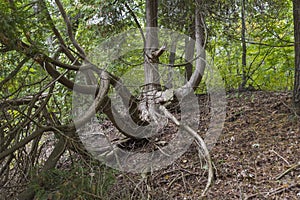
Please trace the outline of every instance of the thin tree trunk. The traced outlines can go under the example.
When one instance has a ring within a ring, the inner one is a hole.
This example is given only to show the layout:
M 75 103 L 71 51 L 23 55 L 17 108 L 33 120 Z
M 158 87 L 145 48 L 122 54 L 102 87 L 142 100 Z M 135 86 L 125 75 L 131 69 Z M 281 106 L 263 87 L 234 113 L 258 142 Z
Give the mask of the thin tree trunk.
M 145 53 L 144 76 L 145 78 L 144 93 L 143 93 L 145 101 L 140 104 L 139 108 L 141 111 L 141 119 L 145 121 L 152 121 L 156 123 L 156 124 L 160 124 L 162 120 L 159 119 L 158 109 L 155 105 L 155 92 L 161 89 L 160 81 L 160 77 L 159 73 L 158 68 L 159 57 L 163 51 L 159 53 L 157 52 L 159 43 L 158 40 L 158 30 L 157 28 L 158 24 L 157 20 L 158 6 L 158 0 L 146 0 L 146 30 Z
M 186 62 L 190 62 L 193 58 L 195 47 L 195 32 L 193 27 L 194 23 L 193 22 L 191 26 L 190 24 L 190 31 L 191 33 L 189 38 L 186 38 L 185 43 L 185 60 Z M 193 71 L 193 65 L 194 64 L 190 63 L 185 67 L 185 74 L 186 82 L 189 81 L 192 75 Z
M 295 70 L 293 98 L 293 100 L 296 111 L 297 114 L 300 115 L 300 0 L 293 0 L 293 7 L 294 25 L 294 29 L 295 47 L 294 45 L 295 51 Z
M 146 0 L 146 34 L 145 55 L 145 62 L 144 66 L 145 82 L 145 87 L 146 91 L 157 89 L 160 83 L 158 68 L 158 58 L 152 57 L 152 53 L 158 49 L 158 37 L 157 24 L 158 26 L 157 20 L 158 4 L 158 0 Z
M 195 15 L 195 28 L 196 48 L 196 56 L 199 57 L 196 61 L 196 71 L 198 71 L 199 75 L 194 77 L 194 83 L 192 86 L 193 88 L 197 87 L 200 83 L 202 79 L 206 65 L 206 61 L 205 42 L 205 26 L 204 22 L 205 20 L 201 10 L 203 2 L 203 0 L 197 0 Z M 191 80 L 193 77 L 192 75 Z
M 245 0 L 242 0 L 241 18 L 242 22 L 242 33 L 241 37 L 242 43 L 242 82 L 239 89 L 242 90 L 244 90 L 247 82 L 246 71 L 247 60 L 246 59 L 247 52 L 246 41 L 246 31 L 245 14 Z
M 201 11 L 202 6 L 203 2 L 202 0 L 197 0 L 196 2 L 195 17 L 195 36 L 196 40 L 195 44 L 196 50 L 196 63 L 195 70 L 192 75 L 189 81 L 183 86 L 175 91 L 177 97 L 181 97 L 185 96 L 189 93 L 191 92 L 191 88 L 196 89 L 200 83 L 202 79 L 206 65 L 206 54 L 204 44 L 205 46 L 205 25 L 204 23 L 205 19 Z
M 170 50 L 169 63 L 170 65 L 174 65 L 175 64 L 176 54 L 176 50 L 177 40 L 173 40 L 171 45 Z M 173 86 L 173 74 L 174 72 L 172 67 L 168 67 L 168 71 L 167 80 L 165 84 L 166 88 L 172 88 Z

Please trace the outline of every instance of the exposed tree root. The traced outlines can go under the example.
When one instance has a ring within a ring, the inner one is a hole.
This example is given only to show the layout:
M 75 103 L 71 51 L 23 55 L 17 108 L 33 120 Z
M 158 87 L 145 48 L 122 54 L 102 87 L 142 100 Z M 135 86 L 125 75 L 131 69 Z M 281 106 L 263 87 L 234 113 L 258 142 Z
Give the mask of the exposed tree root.
M 160 110 L 171 120 L 178 126 L 182 126 L 189 134 L 195 138 L 200 147 L 204 151 L 204 155 L 206 158 L 207 163 L 208 167 L 208 180 L 205 188 L 202 193 L 202 197 L 206 196 L 206 194 L 208 190 L 212 183 L 213 179 L 213 167 L 211 157 L 209 152 L 207 146 L 204 141 L 199 135 L 196 131 L 193 130 L 190 126 L 182 124 L 163 106 L 160 106 Z

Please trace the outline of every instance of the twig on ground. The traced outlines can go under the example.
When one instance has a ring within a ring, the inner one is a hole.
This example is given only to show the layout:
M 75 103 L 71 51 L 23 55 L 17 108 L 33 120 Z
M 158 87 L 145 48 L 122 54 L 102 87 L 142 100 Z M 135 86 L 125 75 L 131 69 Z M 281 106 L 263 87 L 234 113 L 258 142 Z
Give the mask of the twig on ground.
M 299 182 L 288 185 L 286 184 L 269 192 L 267 193 L 266 197 L 270 197 L 270 196 L 278 194 L 290 189 L 294 187 L 300 186 L 300 182 L 298 183 Z
M 180 177 L 180 175 L 178 175 L 170 182 L 169 182 L 167 186 L 168 186 L 168 190 L 173 184 L 173 183 L 177 181 Z
M 287 174 L 298 167 L 300 167 L 300 160 L 298 163 L 294 164 L 288 169 L 276 177 L 275 179 L 278 180 L 280 179 Z
M 184 174 L 185 173 L 181 172 L 181 178 L 183 182 L 183 185 L 186 192 L 187 190 L 187 188 Z
M 263 194 L 268 192 L 258 192 L 260 193 L 251 194 L 253 195 L 246 196 L 244 200 L 248 200 L 258 196 L 262 196 L 263 198 Z
M 289 185 L 286 184 L 275 189 L 268 192 L 260 192 L 250 195 L 245 198 L 245 200 L 248 200 L 254 198 L 258 196 L 262 196 L 267 199 L 269 199 L 268 197 L 281 193 L 294 187 L 298 187 L 300 186 L 300 182 L 296 182 L 298 183 L 294 183 Z
M 273 149 L 270 151 L 274 153 L 279 157 L 285 162 L 289 165 L 291 164 L 287 161 L 287 160 L 274 150 Z
M 102 199 L 102 197 L 96 195 L 86 191 L 82 191 L 82 193 L 83 193 L 90 196 L 95 199 Z

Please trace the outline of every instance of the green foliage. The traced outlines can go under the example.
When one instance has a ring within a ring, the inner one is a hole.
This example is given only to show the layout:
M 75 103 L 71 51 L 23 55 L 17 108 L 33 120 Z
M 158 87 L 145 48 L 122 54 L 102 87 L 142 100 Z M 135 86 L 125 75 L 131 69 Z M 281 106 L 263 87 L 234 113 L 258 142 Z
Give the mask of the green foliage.
M 46 199 L 67 200 L 79 199 L 91 200 L 95 199 L 95 196 L 102 198 L 109 196 L 108 192 L 110 188 L 114 183 L 115 179 L 113 171 L 108 169 L 104 167 L 98 167 L 90 168 L 82 163 L 78 163 L 69 170 L 59 169 L 55 169 L 51 170 L 46 173 L 40 174 L 37 182 L 33 184 L 32 189 L 36 190 L 36 195 L 35 199 L 40 200 Z M 44 185 L 42 187 L 37 183 L 43 181 Z
M 277 1 L 272 3 L 256 1 L 247 1 L 246 8 L 246 25 L 247 29 L 246 33 L 247 51 L 247 64 L 245 69 L 247 81 L 247 87 L 253 87 L 260 90 L 291 90 L 292 86 L 293 74 L 294 66 L 293 61 L 294 57 L 293 40 L 293 24 L 292 7 L 291 2 L 287 2 Z M 210 36 L 207 49 L 213 62 L 218 68 L 225 82 L 227 90 L 237 89 L 242 81 L 242 65 L 241 60 L 242 54 L 241 39 L 241 21 L 239 16 L 240 8 L 240 1 L 236 1 L 237 4 L 232 7 L 230 15 L 225 18 L 236 20 L 207 20 L 209 30 L 213 30 L 213 35 Z
M 167 0 L 161 0 L 163 1 L 159 1 L 160 5 L 159 14 L 160 18 L 159 19 L 159 23 L 161 27 L 170 29 L 172 30 L 181 32 L 189 35 L 189 33 L 194 31 L 190 30 L 189 29 L 195 25 L 193 25 L 194 19 L 195 5 L 194 1 L 188 0 L 183 1 L 179 0 L 180 1 L 176 0 L 171 1 Z
M 251 0 L 246 3 L 247 41 L 247 64 L 246 69 L 248 81 L 248 86 L 253 86 L 257 89 L 274 90 L 288 90 L 292 88 L 293 66 L 293 34 L 291 2 L 283 2 L 278 0 L 273 2 L 263 2 L 256 0 Z M 240 1 L 203 1 L 203 6 L 208 36 L 207 50 L 213 65 L 217 66 L 226 84 L 228 90 L 238 88 L 241 82 L 242 76 L 240 36 L 241 32 L 240 9 Z M 125 1 L 89 0 L 91 1 L 62 1 L 71 22 L 77 23 L 75 35 L 77 42 L 90 54 L 102 41 L 111 36 L 136 27 L 132 17 L 124 5 Z M 50 56 L 57 47 L 56 40 L 49 46 L 48 39 L 52 37 L 51 32 L 51 23 L 47 17 L 47 11 L 50 13 L 54 24 L 68 45 L 72 44 L 67 35 L 65 23 L 59 14 L 58 8 L 46 0 L 46 11 L 41 3 L 32 3 L 28 1 L 16 2 L 14 6 L 1 1 L 0 16 L 1 27 L 0 31 L 8 35 L 11 40 L 20 39 L 27 43 L 33 44 L 36 48 Z M 160 1 L 159 26 L 172 29 L 190 35 L 194 14 L 195 5 L 189 1 Z M 24 81 L 29 84 L 45 75 L 40 67 L 28 62 L 22 69 L 22 75 L 19 75 L 5 85 L 9 94 L 14 92 Z M 132 68 L 127 63 L 134 65 L 143 61 L 143 57 L 140 52 L 130 52 L 125 59 L 126 63 L 119 60 L 114 62 L 107 66 L 110 71 L 117 75 L 122 75 Z M 1 80 L 12 71 L 11 66 L 16 66 L 20 60 L 18 54 L 11 52 L 2 55 L 4 59 L 1 69 Z M 142 26 L 144 25 L 144 1 L 139 1 L 127 2 L 137 17 Z M 167 51 L 162 59 L 164 63 L 168 63 L 168 56 Z M 56 91 L 60 94 L 66 94 L 65 88 L 61 87 L 61 91 Z M 65 60 L 65 56 L 61 56 L 61 63 Z M 180 73 L 184 73 L 183 67 Z M 31 92 L 36 90 L 32 87 Z

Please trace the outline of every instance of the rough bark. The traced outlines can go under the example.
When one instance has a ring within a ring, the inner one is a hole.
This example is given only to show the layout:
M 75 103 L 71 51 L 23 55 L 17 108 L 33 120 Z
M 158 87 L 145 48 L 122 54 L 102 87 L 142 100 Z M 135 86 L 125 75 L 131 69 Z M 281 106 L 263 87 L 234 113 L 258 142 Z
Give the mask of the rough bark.
M 295 70 L 294 85 L 293 96 L 293 100 L 297 115 L 299 116 L 300 114 L 300 0 L 293 0 L 293 6 L 294 26 L 294 32 L 295 42 L 294 46 L 295 50 Z

